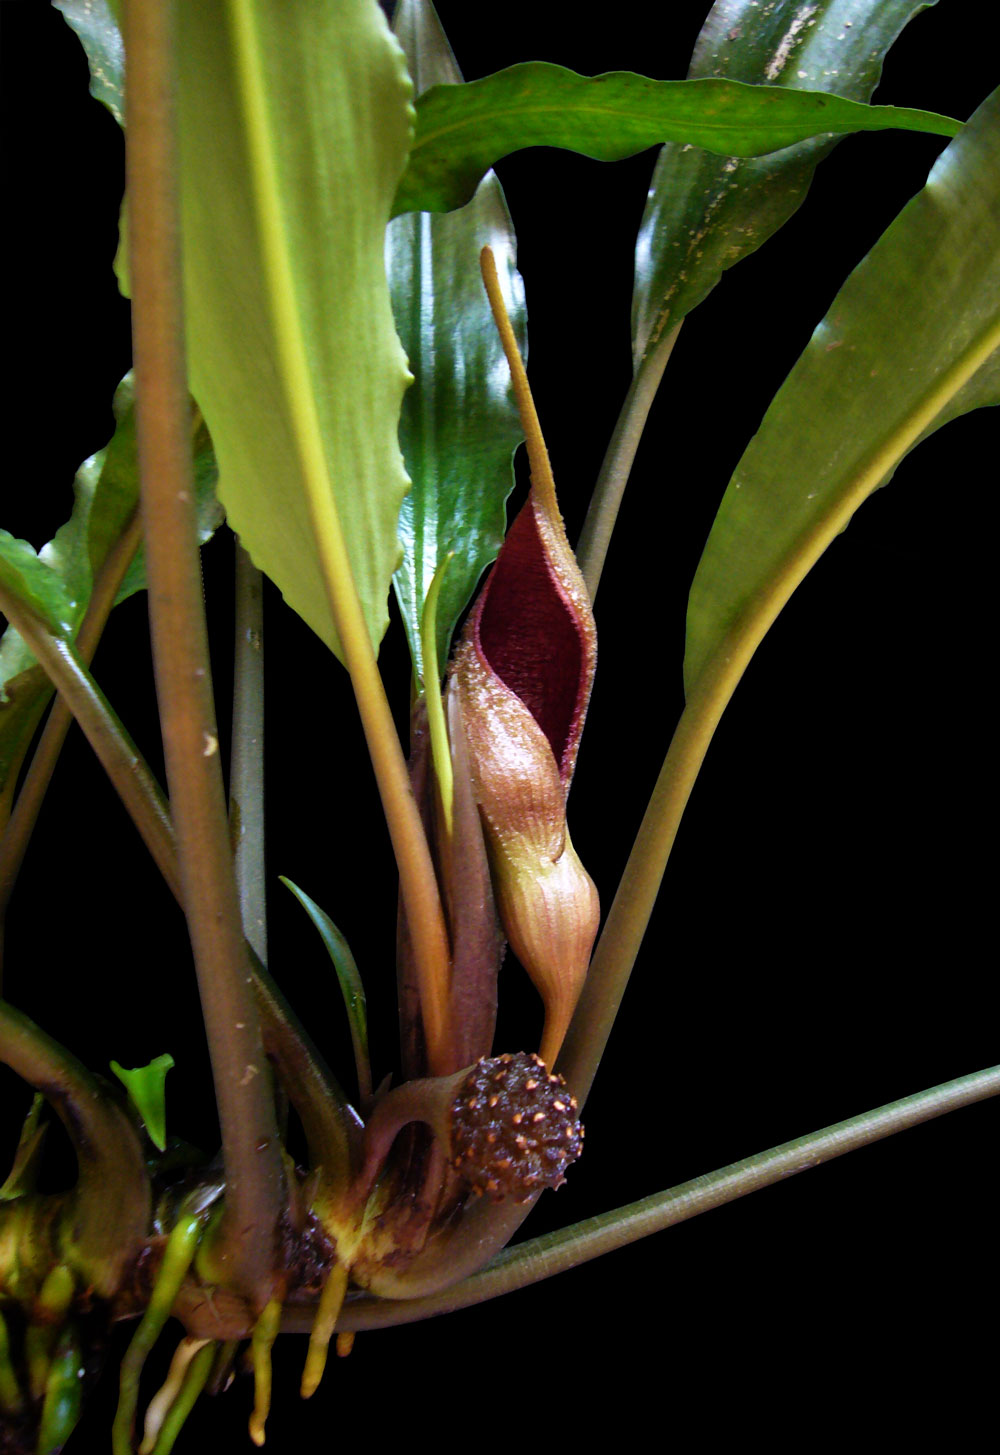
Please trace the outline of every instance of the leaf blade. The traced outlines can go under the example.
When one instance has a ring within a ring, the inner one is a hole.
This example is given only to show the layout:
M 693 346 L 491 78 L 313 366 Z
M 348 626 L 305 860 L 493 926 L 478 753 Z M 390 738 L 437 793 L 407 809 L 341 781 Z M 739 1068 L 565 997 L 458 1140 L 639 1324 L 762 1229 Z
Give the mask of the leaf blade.
M 816 135 L 896 127 L 953 136 L 960 122 L 911 108 L 870 107 L 821 91 L 799 91 L 714 78 L 663 82 L 623 71 L 589 78 L 548 62 L 527 62 L 459 87 L 437 87 L 418 98 L 415 142 L 393 206 L 393 214 L 411 210 L 447 211 L 468 201 L 485 169 L 515 150 L 534 145 L 560 146 L 603 161 L 621 160 L 659 142 L 674 140 L 731 156 L 752 156 L 784 148 Z
M 175 1066 L 174 1058 L 168 1053 L 163 1053 L 144 1066 L 130 1069 L 122 1067 L 115 1059 L 110 1062 L 111 1070 L 123 1085 L 145 1126 L 151 1141 L 160 1152 L 166 1151 L 166 1135 L 165 1083 L 167 1072 Z
M 0 826 L 5 825 L 12 803 L 15 784 L 38 723 L 53 694 L 51 683 L 11 621 L 0 638 Z M 57 570 L 43 559 L 28 542 L 16 538 L 0 528 L 0 612 L 15 602 L 29 611 L 59 637 L 71 641 L 75 626 L 75 606 Z
M 108 0 L 53 0 L 54 7 L 61 11 L 67 23 L 78 36 L 87 54 L 91 76 L 90 90 L 92 95 L 106 106 L 119 124 L 124 126 L 124 78 L 125 58 L 124 47 L 117 18 Z
M 64 609 L 66 635 L 74 637 L 86 614 L 95 580 L 126 529 L 140 499 L 135 435 L 134 384 L 131 372 L 121 380 L 113 400 L 115 431 L 108 444 L 84 461 L 75 475 L 73 505 L 69 518 L 38 553 L 38 562 L 56 576 L 66 601 Z M 51 684 L 12 625 L 0 637 L 0 795 L 9 794 L 33 732 L 52 695 Z M 222 522 L 222 513 L 215 495 L 217 472 L 211 442 L 203 421 L 198 419 L 192 429 L 199 542 L 206 542 Z M 140 544 L 115 596 L 115 606 L 146 586 L 144 555 Z
M 399 514 L 403 557 L 393 582 L 408 635 L 416 677 L 424 678 L 420 627 L 426 597 L 441 561 L 452 552 L 451 565 L 440 590 L 435 631 L 439 661 L 446 662 L 452 633 L 486 566 L 496 557 L 505 531 L 505 501 L 513 485 L 512 455 L 522 437 L 499 342 L 479 273 L 479 254 L 484 245 L 491 246 L 498 261 L 508 306 L 522 351 L 527 345 L 523 282 L 515 266 L 515 235 L 499 181 L 489 172 L 466 207 L 448 215 L 409 214 L 395 218 L 388 228 L 386 253 L 394 315 L 415 381 L 404 397 L 400 423 L 400 441 L 412 485 Z M 433 8 L 427 0 L 401 0 L 393 23 L 418 91 L 442 82 L 461 82 L 461 74 Z
M 360 1098 L 365 1101 L 372 1091 L 368 1038 L 366 996 L 358 967 L 345 938 L 324 910 L 291 880 L 284 876 L 279 876 L 280 882 L 286 886 L 304 909 L 320 935 L 335 969 L 348 1017 L 357 1070 Z
M 39 617 L 57 634 L 67 637 L 72 632 L 74 604 L 57 571 L 44 560 L 28 542 L 14 537 L 7 531 L 0 529 L 0 587 Z
M 723 272 L 759 248 L 795 213 L 807 194 L 815 168 L 835 144 L 836 138 L 817 137 L 765 157 L 736 159 L 667 143 L 658 157 L 637 241 L 632 317 L 634 367 L 638 370 L 658 343 L 715 287 Z M 749 83 L 805 85 L 859 102 L 869 101 L 881 74 L 883 57 L 910 19 L 937 0 L 784 0 L 764 11 L 751 0 L 717 0 L 698 37 L 688 78 L 726 78 Z
M 967 409 L 1000 402 L 1000 263 L 994 241 L 1000 229 L 1000 93 L 987 100 L 934 166 L 927 185 L 905 208 L 845 284 L 776 397 L 730 481 L 695 577 L 689 602 L 685 686 L 689 698 L 720 672 L 737 675 L 799 581 L 865 498 L 888 479 L 907 452 L 936 429 Z
M 338 521 L 370 636 L 377 645 L 387 624 L 387 589 L 398 561 L 397 516 L 407 483 L 395 434 L 400 403 L 408 378 L 392 322 L 382 254 L 384 228 L 409 141 L 408 84 L 401 57 L 374 2 L 355 0 L 333 7 L 310 3 L 278 14 L 256 0 L 204 4 L 186 0 L 181 16 L 180 121 L 183 156 L 182 203 L 191 385 L 212 433 L 220 469 L 219 493 L 231 523 L 257 565 L 276 582 L 290 605 L 339 656 L 342 650 L 327 593 L 329 540 Z

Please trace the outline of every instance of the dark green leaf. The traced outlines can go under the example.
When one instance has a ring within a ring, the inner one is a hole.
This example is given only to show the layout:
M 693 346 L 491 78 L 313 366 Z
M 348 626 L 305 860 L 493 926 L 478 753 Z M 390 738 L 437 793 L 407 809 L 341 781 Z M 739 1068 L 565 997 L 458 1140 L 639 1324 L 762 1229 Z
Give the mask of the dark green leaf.
M 193 437 L 193 462 L 197 533 L 198 543 L 204 545 L 224 522 L 225 516 L 217 495 L 218 468 L 209 432 L 200 412 L 192 401 Z M 134 419 L 125 423 L 130 432 L 127 455 L 123 446 L 121 457 L 116 455 L 117 434 L 109 447 L 105 471 L 110 477 L 106 488 L 125 488 L 126 498 L 134 489 L 136 501 L 138 497 L 137 465 L 134 450 Z M 146 589 L 144 549 L 140 546 L 124 578 L 115 599 L 116 606 L 138 591 Z M 103 533 L 107 525 L 103 510 L 100 518 L 91 525 L 90 537 L 92 562 L 97 555 L 95 526 Z M 131 390 L 133 377 L 130 373 L 123 382 Z M 102 495 L 106 483 L 102 476 Z
M 43 560 L 28 542 L 16 539 L 7 531 L 0 529 L 0 587 L 42 620 L 57 634 L 67 636 L 72 634 L 75 603 L 68 593 L 56 569 Z
M 166 1146 L 165 1075 L 175 1064 L 171 1055 L 164 1053 L 145 1066 L 133 1069 L 125 1069 L 116 1061 L 109 1062 L 111 1069 L 125 1087 L 128 1094 L 144 1124 L 151 1141 L 162 1153 Z
M 67 22 L 78 36 L 87 54 L 91 76 L 91 94 L 107 106 L 119 124 L 124 124 L 124 48 L 114 7 L 105 0 L 53 0 L 54 7 L 62 12 Z
M 58 593 L 64 634 L 74 637 L 89 604 L 94 579 L 125 529 L 140 500 L 136 451 L 133 378 L 130 372 L 121 382 L 112 401 L 117 428 L 109 444 L 82 463 L 74 481 L 74 500 L 70 517 L 38 554 L 26 547 L 36 563 L 30 567 L 50 589 Z M 21 763 L 32 734 L 52 694 L 51 684 L 13 627 L 9 627 L 0 640 L 0 796 L 4 793 Z M 200 542 L 206 541 L 222 521 L 222 512 L 215 495 L 216 468 L 211 442 L 203 422 L 197 415 L 194 436 L 194 458 Z M 116 605 L 146 585 L 142 547 L 131 562 L 115 600 Z
M 699 148 L 667 143 L 658 158 L 637 242 L 632 321 L 634 365 L 637 371 L 645 354 L 709 293 L 725 270 L 757 249 L 793 215 L 806 196 L 814 169 L 835 144 L 836 138 L 822 135 L 776 153 L 756 158 L 721 157 Z M 754 0 L 717 0 L 697 40 L 688 78 L 723 78 L 739 82 L 810 88 L 862 102 L 869 100 L 880 77 L 884 55 L 912 16 L 937 0 L 780 0 L 763 7 Z
M 120 22 L 120 0 L 52 0 L 54 7 L 62 12 L 71 29 L 76 33 L 87 56 L 91 79 L 90 92 L 98 100 L 105 104 L 120 126 L 124 126 L 125 55 Z M 119 241 L 114 267 L 123 296 L 129 297 L 127 243 L 127 207 L 123 198 L 120 212 Z
M 953 136 L 960 123 L 932 113 L 904 108 L 864 106 L 819 90 L 791 90 L 778 86 L 753 86 L 721 79 L 660 81 L 622 71 L 589 78 L 548 62 L 528 62 L 461 86 L 434 87 L 417 100 L 417 134 L 393 207 L 393 215 L 410 210 L 446 211 L 468 202 L 485 171 L 503 157 L 526 146 L 546 145 L 569 149 L 603 161 L 619 160 L 667 140 L 704 148 L 729 157 L 762 155 L 819 135 L 896 128 Z
M 279 876 L 281 881 L 293 894 L 306 911 L 319 933 L 334 965 L 348 1015 L 361 1096 L 363 1101 L 371 1093 L 371 1080 L 365 991 L 355 960 L 346 941 L 329 916 L 307 895 L 285 876 Z
M 59 1455 L 78 1423 L 82 1406 L 86 1365 L 76 1320 L 70 1319 L 58 1330 L 49 1364 L 35 1450 L 40 1455 Z
M 442 217 L 417 212 L 396 218 L 389 226 L 386 257 L 396 324 L 415 380 L 403 401 L 399 437 L 412 488 L 401 509 L 400 532 L 404 556 L 393 580 L 418 678 L 424 676 L 419 638 L 424 599 L 439 563 L 454 552 L 438 603 L 436 635 L 440 663 L 446 662 L 451 634 L 482 573 L 497 554 L 505 529 L 504 503 L 513 483 L 511 458 L 522 435 L 498 338 L 480 276 L 479 255 L 484 244 L 492 247 L 522 352 L 526 349 L 526 321 L 522 280 L 515 267 L 515 235 L 498 181 L 489 172 L 468 206 Z M 418 93 L 430 85 L 462 79 L 430 0 L 401 0 L 394 24 Z
M 12 801 L 15 783 L 34 733 L 52 693 L 48 678 L 40 666 L 34 665 L 4 675 L 3 685 L 0 689 L 0 823 L 4 823 Z M 16 639 L 17 655 L 33 660 L 22 640 L 10 626 L 0 642 L 0 672 L 5 672 L 15 655 L 13 646 Z M 4 650 L 9 638 L 12 650 L 5 656 Z
M 729 485 L 697 571 L 690 598 L 685 679 L 688 695 L 717 678 L 736 676 L 799 581 L 871 491 L 887 481 L 906 452 L 940 425 L 971 408 L 1000 400 L 1000 89 L 987 100 L 937 162 L 923 191 L 905 208 L 845 284 L 770 407 Z
M 0 1189 L 0 1202 L 11 1201 L 35 1191 L 42 1149 L 46 1138 L 48 1123 L 42 1120 L 46 1105 L 44 1096 L 39 1092 L 35 1092 L 31 1106 L 23 1123 L 10 1173 Z

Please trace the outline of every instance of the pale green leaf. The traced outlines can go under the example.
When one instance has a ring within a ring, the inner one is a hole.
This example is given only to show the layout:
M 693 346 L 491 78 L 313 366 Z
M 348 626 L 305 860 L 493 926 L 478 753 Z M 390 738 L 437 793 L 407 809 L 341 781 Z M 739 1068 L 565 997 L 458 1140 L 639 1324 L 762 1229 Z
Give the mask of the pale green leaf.
M 167 1072 L 175 1065 L 172 1055 L 164 1053 L 145 1066 L 133 1069 L 125 1069 L 116 1061 L 109 1062 L 111 1069 L 125 1087 L 128 1094 L 144 1124 L 151 1141 L 162 1153 L 166 1146 L 165 1080 Z
M 386 628 L 388 586 L 399 559 L 397 515 L 408 485 L 396 437 L 400 403 L 409 376 L 392 321 L 383 255 L 385 226 L 409 145 L 412 114 L 405 65 L 375 0 L 304 0 L 278 7 L 254 0 L 182 0 L 179 6 L 182 205 L 189 361 L 192 388 L 210 428 L 220 469 L 219 493 L 231 525 L 257 565 L 275 581 L 290 604 L 335 652 L 341 650 L 326 591 L 340 527 L 370 635 L 376 645 Z

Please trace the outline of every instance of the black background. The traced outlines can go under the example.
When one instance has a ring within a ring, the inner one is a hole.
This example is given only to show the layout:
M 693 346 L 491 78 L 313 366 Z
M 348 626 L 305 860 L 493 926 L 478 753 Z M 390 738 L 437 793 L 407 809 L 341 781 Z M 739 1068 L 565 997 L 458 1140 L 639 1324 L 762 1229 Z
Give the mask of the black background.
M 922 445 L 822 559 L 763 644 L 722 723 L 688 810 L 649 935 L 589 1108 L 587 1154 L 557 1198 L 543 1197 L 526 1235 L 595 1214 L 862 1110 L 997 1061 L 990 851 L 995 804 L 987 683 L 993 672 L 991 519 L 996 482 L 995 417 L 983 410 Z M 875 1432 L 945 1396 L 961 1418 L 967 1326 L 995 1303 L 995 1105 L 989 1102 L 907 1133 L 502 1301 L 423 1325 L 364 1336 L 308 1406 L 296 1397 L 303 1341 L 279 1345 L 271 1449 L 319 1449 L 344 1439 L 394 1443 L 425 1428 L 430 1441 L 572 1438 L 602 1411 L 626 1439 L 649 1418 L 665 1438 L 699 1422 L 727 1441 L 756 1416 L 784 1428 L 797 1399 L 848 1421 L 874 1396 Z M 575 843 L 608 904 L 679 707 L 685 597 L 720 494 L 766 406 L 844 277 L 924 179 L 940 141 L 893 133 L 845 140 L 823 165 L 807 204 L 772 243 L 729 275 L 684 327 L 636 464 L 597 605 L 601 663 L 569 812 Z M 129 364 L 128 313 L 111 275 L 124 149 L 115 121 L 87 95 L 87 67 L 75 38 L 44 4 L 3 4 L 6 376 L 2 525 L 40 547 L 69 512 L 74 468 L 109 437 L 111 392 Z M 184 925 L 81 737 L 68 742 L 9 914 L 5 993 L 96 1069 L 174 1053 L 167 1094 L 171 1129 L 209 1147 L 216 1138 L 210 1081 Z M 352 943 L 370 994 L 376 1079 L 393 1066 L 394 871 L 343 671 L 270 591 L 267 645 L 271 967 L 345 1080 L 350 1063 L 341 1007 L 318 942 L 275 876 L 287 873 L 325 905 Z M 532 382 L 573 538 L 629 379 L 631 255 L 654 154 L 611 167 L 549 150 L 501 162 L 528 296 Z M 438 7 L 467 78 L 536 57 L 591 73 L 620 68 L 682 76 L 707 5 L 612 6 L 590 21 L 575 7 L 510 2 L 500 9 L 448 3 Z M 968 39 L 982 7 L 951 0 L 917 18 L 890 54 L 878 100 L 968 116 L 995 83 L 994 48 Z M 115 612 L 95 663 L 96 675 L 157 772 L 161 770 L 142 596 Z M 223 532 L 203 553 L 221 717 L 230 687 L 232 547 Z M 539 1014 L 518 967 L 502 978 L 502 1046 L 532 1044 Z M 249 1381 L 195 1415 L 192 1429 L 241 1449 Z M 382 654 L 385 677 L 402 726 L 409 689 L 398 622 Z M 115 1380 L 106 1377 L 75 1442 L 105 1449 Z M 25 1097 L 5 1073 L 0 1152 L 12 1146 Z

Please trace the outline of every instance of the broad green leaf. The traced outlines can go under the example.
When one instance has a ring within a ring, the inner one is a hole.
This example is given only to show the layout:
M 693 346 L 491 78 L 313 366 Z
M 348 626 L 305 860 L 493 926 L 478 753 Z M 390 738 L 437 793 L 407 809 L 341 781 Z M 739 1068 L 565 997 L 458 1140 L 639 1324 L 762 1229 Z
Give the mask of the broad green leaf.
M 136 439 L 134 376 L 131 371 L 121 380 L 113 400 L 115 431 L 109 444 L 83 462 L 73 482 L 74 502 L 70 518 L 38 555 L 56 570 L 74 601 L 74 628 L 78 625 L 88 605 L 93 582 L 139 503 L 140 493 Z M 217 470 L 208 431 L 197 409 L 192 409 L 192 449 L 196 494 L 198 544 L 206 543 L 224 519 L 215 492 Z M 146 585 L 143 550 L 140 546 L 115 597 L 116 606 Z
M 124 125 L 124 47 L 114 7 L 105 0 L 52 0 L 54 7 L 63 13 L 65 19 L 78 36 L 87 54 L 91 77 L 90 91 L 93 96 L 107 106 L 119 124 Z
M 167 1073 L 175 1064 L 172 1055 L 164 1053 L 145 1066 L 133 1069 L 125 1069 L 116 1061 L 112 1060 L 109 1065 L 116 1077 L 121 1081 L 144 1124 L 151 1141 L 162 1153 L 166 1145 L 165 1079 Z
M 905 108 L 864 106 L 819 90 L 798 90 L 719 79 L 661 81 L 622 71 L 589 78 L 550 63 L 529 61 L 461 86 L 434 87 L 418 99 L 416 133 L 409 163 L 395 200 L 393 214 L 411 210 L 447 211 L 468 201 L 487 168 L 508 154 L 528 146 L 545 145 L 566 148 L 602 161 L 617 161 L 668 139 L 733 157 L 766 154 L 818 135 L 896 128 L 953 136 L 960 123 L 933 113 Z
M 73 507 L 69 518 L 37 555 L 38 568 L 55 576 L 65 634 L 74 637 L 88 606 L 94 580 L 131 517 L 140 499 L 136 451 L 133 378 L 130 372 L 121 382 L 114 396 L 115 433 L 108 445 L 86 460 L 75 475 Z M 11 776 L 16 775 L 33 733 L 52 694 L 51 684 L 14 628 L 9 626 L 0 639 L 0 796 L 9 789 Z M 216 469 L 210 440 L 204 422 L 196 414 L 193 426 L 193 440 L 199 541 L 204 544 L 221 522 L 222 514 L 215 496 Z M 115 600 L 116 605 L 146 585 L 142 547 L 129 566 Z M 51 586 L 48 575 L 41 578 Z
M 398 556 L 396 521 L 406 484 L 392 425 L 406 381 L 389 315 L 381 256 L 381 232 L 406 154 L 410 123 L 405 76 L 374 0 L 352 0 L 335 8 L 310 0 L 278 13 L 259 0 L 181 0 L 181 127 L 185 139 L 183 181 L 189 353 L 193 388 L 218 440 L 223 477 L 219 493 L 246 548 L 288 601 L 332 648 L 340 653 L 319 562 L 326 532 L 313 523 L 335 501 L 370 633 L 376 646 L 387 623 L 388 582 Z M 124 56 L 112 7 L 104 0 L 56 0 L 89 55 L 93 92 L 123 122 Z M 116 269 L 127 293 L 126 261 L 120 248 Z
M 637 241 L 632 317 L 634 365 L 637 371 L 645 354 L 712 290 L 725 270 L 755 251 L 793 215 L 805 198 L 816 166 L 835 144 L 835 137 L 819 136 L 766 156 L 752 158 L 722 157 L 699 148 L 667 143 L 657 161 Z M 869 100 L 880 77 L 884 55 L 913 16 L 937 0 L 780 0 L 762 7 L 756 0 L 717 0 L 697 38 L 688 79 L 716 78 L 833 93 L 860 103 Z
M 865 498 L 889 478 L 907 451 L 946 421 L 971 408 L 1000 401 L 1000 89 L 987 100 L 935 164 L 926 187 L 908 204 L 845 284 L 776 397 L 731 479 L 697 571 L 689 601 L 685 679 L 687 693 L 711 689 L 712 679 L 737 675 L 799 581 Z
M 370 1093 L 371 1083 L 366 1006 L 366 998 L 360 974 L 347 942 L 328 915 L 306 894 L 287 877 L 279 876 L 280 882 L 288 888 L 303 907 L 319 933 L 334 966 L 347 1011 L 362 1100 Z
M 0 588 L 39 617 L 58 634 L 68 636 L 72 633 L 74 604 L 57 571 L 43 560 L 28 542 L 15 538 L 7 531 L 0 529 Z
M 454 553 L 438 601 L 436 635 L 439 662 L 446 663 L 452 631 L 486 566 L 496 557 L 505 529 L 504 503 L 513 485 L 512 455 L 522 436 L 501 347 L 480 276 L 478 255 L 485 244 L 493 249 L 511 318 L 523 353 L 527 347 L 523 283 L 515 265 L 515 236 L 499 182 L 488 172 L 470 204 L 445 216 L 414 212 L 395 219 L 388 228 L 386 258 L 396 323 L 415 381 L 403 400 L 399 437 L 412 486 L 399 517 L 404 559 L 393 577 L 418 679 L 423 677 L 420 628 L 425 597 L 441 560 Z M 430 0 L 401 0 L 393 22 L 418 93 L 437 83 L 462 81 L 451 50 Z
M 412 114 L 404 60 L 374 0 L 302 0 L 278 7 L 259 0 L 180 0 L 178 25 L 182 216 L 190 383 L 212 434 L 220 470 L 219 493 L 231 525 L 257 565 L 276 582 L 288 602 L 336 653 L 341 651 L 326 582 L 344 577 L 336 562 L 343 541 L 372 642 L 378 644 L 388 619 L 388 589 L 399 558 L 398 515 L 408 485 L 397 440 L 398 415 L 409 374 L 393 327 L 383 253 L 390 204 L 408 152 Z

